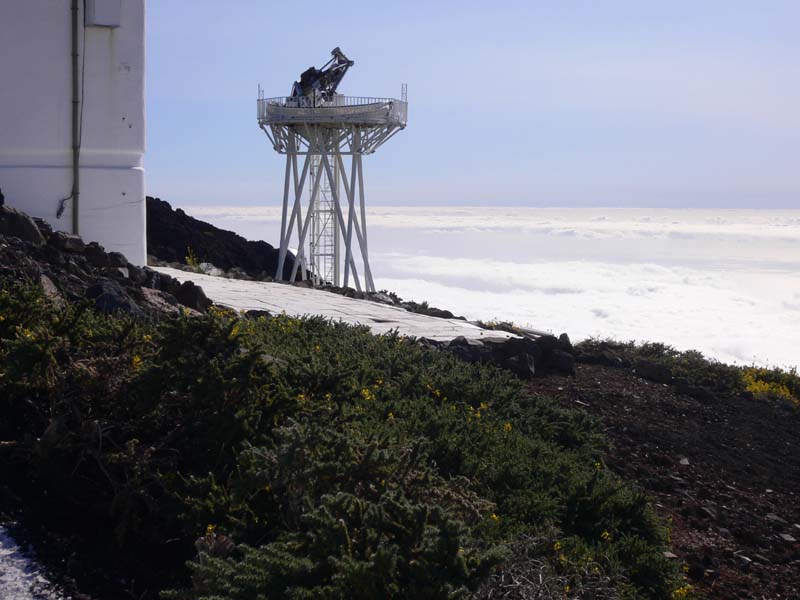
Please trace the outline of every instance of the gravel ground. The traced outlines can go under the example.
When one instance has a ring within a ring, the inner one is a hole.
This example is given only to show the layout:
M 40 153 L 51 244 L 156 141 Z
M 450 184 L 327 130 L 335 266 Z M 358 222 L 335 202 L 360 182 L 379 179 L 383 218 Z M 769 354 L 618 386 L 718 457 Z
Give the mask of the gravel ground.
M 606 459 L 608 467 L 641 486 L 651 496 L 657 513 L 671 523 L 671 548 L 696 590 L 712 598 L 800 599 L 800 426 L 800 410 L 785 404 L 734 397 L 700 401 L 678 394 L 673 387 L 646 381 L 627 370 L 593 365 L 578 365 L 575 377 L 551 375 L 531 382 L 532 390 L 558 398 L 564 406 L 585 411 L 600 421 L 611 443 Z

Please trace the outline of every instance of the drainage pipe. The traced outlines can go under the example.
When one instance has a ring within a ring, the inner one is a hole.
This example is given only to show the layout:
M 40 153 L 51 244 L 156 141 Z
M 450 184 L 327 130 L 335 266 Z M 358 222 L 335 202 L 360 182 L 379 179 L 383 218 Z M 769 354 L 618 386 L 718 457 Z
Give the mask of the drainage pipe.
M 82 99 L 80 95 L 79 48 L 79 0 L 72 0 L 71 6 L 72 18 L 72 52 L 71 56 L 72 62 L 72 166 L 73 182 L 71 194 L 72 206 L 72 230 L 73 234 L 79 235 L 79 210 L 80 188 L 80 105 Z

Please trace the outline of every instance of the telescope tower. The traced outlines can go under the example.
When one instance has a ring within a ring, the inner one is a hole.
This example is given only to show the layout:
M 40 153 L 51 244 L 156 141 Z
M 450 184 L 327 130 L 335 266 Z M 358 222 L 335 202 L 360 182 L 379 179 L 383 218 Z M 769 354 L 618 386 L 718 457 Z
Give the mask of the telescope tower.
M 341 285 L 340 272 L 343 266 L 343 286 L 350 286 L 350 278 L 358 291 L 374 292 L 375 288 L 369 261 L 362 157 L 373 153 L 407 124 L 407 88 L 403 84 L 400 99 L 341 95 L 335 91 L 347 71 L 354 63 L 335 47 L 330 61 L 320 69 L 310 67 L 293 86 L 291 96 L 266 98 L 260 87 L 257 103 L 258 123 L 271 142 L 274 150 L 286 156 L 277 280 L 285 279 L 284 267 L 287 253 L 292 241 L 296 241 L 297 254 L 289 281 L 310 275 L 315 285 Z

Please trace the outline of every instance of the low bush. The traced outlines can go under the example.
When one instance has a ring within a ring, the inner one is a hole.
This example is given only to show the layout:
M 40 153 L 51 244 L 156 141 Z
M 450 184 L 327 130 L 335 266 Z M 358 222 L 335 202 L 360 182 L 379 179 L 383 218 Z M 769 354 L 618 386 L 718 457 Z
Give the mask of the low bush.
M 800 406 L 800 376 L 795 369 L 788 369 L 729 365 L 706 357 L 697 350 L 681 351 L 662 343 L 646 343 L 607 341 L 590 339 L 576 345 L 577 351 L 591 354 L 610 350 L 615 355 L 621 358 L 626 365 L 634 365 L 639 359 L 667 366 L 674 377 L 685 379 L 690 385 L 704 387 L 720 395 L 738 395 L 744 392 L 749 392 L 759 399 L 783 400 Z
M 490 367 L 471 365 L 396 335 L 373 336 L 365 329 L 313 318 L 296 319 L 285 316 L 243 320 L 230 312 L 213 309 L 207 316 L 172 318 L 156 322 L 96 314 L 84 306 L 53 307 L 35 287 L 3 282 L 0 292 L 0 404 L 1 476 L 29 509 L 78 545 L 69 567 L 84 585 L 100 587 L 93 573 L 118 570 L 137 585 L 137 598 L 158 589 L 171 598 L 245 599 L 262 598 L 452 598 L 485 592 L 510 565 L 543 564 L 566 589 L 586 589 L 594 580 L 620 597 L 669 597 L 680 581 L 665 557 L 665 532 L 649 510 L 646 498 L 606 470 L 600 462 L 601 441 L 588 418 L 528 392 L 514 376 Z

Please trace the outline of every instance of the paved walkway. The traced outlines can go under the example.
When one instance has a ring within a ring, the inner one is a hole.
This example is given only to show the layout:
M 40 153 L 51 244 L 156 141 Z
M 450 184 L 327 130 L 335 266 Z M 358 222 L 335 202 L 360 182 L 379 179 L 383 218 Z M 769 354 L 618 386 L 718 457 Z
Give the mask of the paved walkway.
M 438 318 L 412 313 L 400 308 L 370 301 L 350 298 L 329 292 L 277 283 L 248 281 L 197 274 L 175 269 L 158 267 L 158 271 L 171 275 L 180 281 L 190 280 L 201 286 L 208 297 L 217 303 L 239 310 L 265 310 L 278 314 L 282 312 L 295 316 L 318 315 L 353 324 L 368 325 L 375 334 L 382 334 L 396 329 L 403 335 L 445 341 L 461 336 L 471 339 L 506 337 L 517 337 L 506 332 L 485 330 L 462 320 Z

